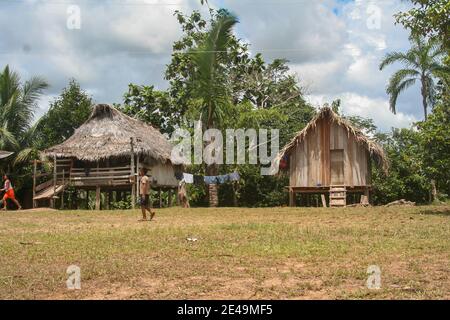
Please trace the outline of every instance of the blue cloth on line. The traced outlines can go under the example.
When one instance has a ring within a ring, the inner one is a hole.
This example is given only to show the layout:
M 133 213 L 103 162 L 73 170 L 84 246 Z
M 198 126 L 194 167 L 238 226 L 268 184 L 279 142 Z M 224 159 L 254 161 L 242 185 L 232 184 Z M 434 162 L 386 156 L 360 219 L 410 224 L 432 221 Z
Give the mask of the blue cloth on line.
M 215 176 L 204 176 L 204 180 L 205 184 L 217 184 L 216 178 L 218 177 Z

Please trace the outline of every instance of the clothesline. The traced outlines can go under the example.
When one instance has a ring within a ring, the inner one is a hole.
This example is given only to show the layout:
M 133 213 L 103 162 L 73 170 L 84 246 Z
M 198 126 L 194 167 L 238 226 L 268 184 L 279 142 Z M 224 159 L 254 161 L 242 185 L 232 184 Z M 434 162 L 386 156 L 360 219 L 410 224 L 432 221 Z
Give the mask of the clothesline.
M 178 180 L 183 181 L 188 184 L 223 184 L 230 181 L 240 181 L 240 176 L 238 172 L 234 172 L 229 174 L 213 176 L 208 176 L 196 175 L 188 173 L 175 172 L 175 178 Z

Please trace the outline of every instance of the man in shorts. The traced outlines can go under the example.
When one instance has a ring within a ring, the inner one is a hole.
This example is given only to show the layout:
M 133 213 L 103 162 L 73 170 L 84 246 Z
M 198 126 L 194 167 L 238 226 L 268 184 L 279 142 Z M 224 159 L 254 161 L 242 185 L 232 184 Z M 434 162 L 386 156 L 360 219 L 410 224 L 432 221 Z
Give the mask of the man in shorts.
M 5 192 L 3 197 L 2 201 L 4 205 L 2 210 L 7 210 L 7 199 L 11 199 L 17 206 L 20 211 L 22 208 L 19 202 L 16 200 L 14 190 L 8 176 L 6 174 L 3 176 L 4 184 L 4 188 L 0 190 Z
M 150 180 L 146 173 L 147 170 L 144 168 L 140 168 L 140 173 L 139 171 L 140 179 L 140 202 L 143 218 L 139 221 L 146 221 L 147 219 L 146 212 L 147 210 L 150 214 L 150 221 L 152 220 L 156 212 L 151 210 L 151 205 L 149 197 L 150 189 Z

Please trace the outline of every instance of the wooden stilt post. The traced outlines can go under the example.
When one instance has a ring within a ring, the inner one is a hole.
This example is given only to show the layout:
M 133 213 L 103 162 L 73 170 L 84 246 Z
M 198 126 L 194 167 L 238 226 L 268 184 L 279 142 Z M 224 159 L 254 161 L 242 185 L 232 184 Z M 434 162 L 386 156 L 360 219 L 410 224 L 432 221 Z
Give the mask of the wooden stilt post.
M 56 158 L 56 154 L 54 154 L 54 159 L 53 164 L 54 162 L 53 183 L 53 195 L 51 201 L 51 207 L 54 208 L 56 207 L 56 192 L 57 174 L 57 169 Z
M 108 191 L 107 195 L 107 199 L 106 206 L 107 210 L 110 210 L 111 208 L 111 204 L 113 197 L 113 193 L 112 191 Z
M 140 178 L 139 173 L 140 167 L 139 154 L 136 158 L 136 197 L 135 201 L 137 202 L 138 198 L 140 194 Z
M 34 199 L 36 195 L 36 179 L 37 165 L 37 161 L 36 158 L 33 162 L 33 208 L 35 208 L 37 204 L 35 199 L 34 201 Z
M 159 201 L 159 208 L 160 208 L 164 207 L 162 205 L 162 198 L 161 189 L 160 187 L 158 191 Z
M 325 199 L 325 194 L 321 194 L 322 205 L 323 207 L 327 207 L 326 198 Z
M 101 191 L 100 186 L 96 186 L 96 195 L 95 210 L 100 210 L 101 196 Z
M 295 207 L 295 194 L 292 188 L 290 186 L 289 191 L 289 206 L 291 207 Z
M 135 177 L 134 158 L 134 147 L 133 138 L 130 138 L 130 144 L 131 148 L 130 159 L 131 157 L 130 164 L 130 168 L 131 178 L 130 176 L 131 182 L 131 203 L 132 209 L 135 209 L 136 198 L 135 191 Z
M 169 189 L 168 192 L 168 207 L 170 208 L 172 205 L 172 189 Z
M 61 195 L 60 200 L 61 198 L 60 205 L 60 209 L 64 209 L 64 192 L 65 176 L 65 171 L 63 168 L 62 173 L 62 188 Z
M 89 210 L 89 190 L 87 190 L 85 191 L 86 199 L 86 209 Z

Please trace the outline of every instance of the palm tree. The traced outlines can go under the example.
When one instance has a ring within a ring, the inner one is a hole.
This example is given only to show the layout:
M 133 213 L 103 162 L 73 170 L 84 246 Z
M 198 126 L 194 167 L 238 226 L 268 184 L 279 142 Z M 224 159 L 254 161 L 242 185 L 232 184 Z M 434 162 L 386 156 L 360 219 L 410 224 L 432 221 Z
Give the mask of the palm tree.
M 405 66 L 393 74 L 389 80 L 386 91 L 389 96 L 390 110 L 396 115 L 396 104 L 398 95 L 414 84 L 419 80 L 421 84 L 421 94 L 425 120 L 427 120 L 427 115 L 428 107 L 434 105 L 435 89 L 434 77 L 436 73 L 444 70 L 446 68 L 440 62 L 440 58 L 445 52 L 441 45 L 435 40 L 427 40 L 422 37 L 418 36 L 411 36 L 410 40 L 412 47 L 406 53 L 400 52 L 391 52 L 386 55 L 378 67 L 382 70 L 387 66 L 399 61 Z
M 46 81 L 39 77 L 33 77 L 22 84 L 19 74 L 10 70 L 8 64 L 0 74 L 0 149 L 19 152 L 19 157 L 16 156 L 15 162 L 28 159 L 23 151 L 28 150 L 26 153 L 31 155 L 29 148 L 33 143 L 33 137 L 34 127 L 32 123 L 34 119 L 34 114 L 37 107 L 37 101 L 40 97 L 44 89 L 48 87 Z
M 203 125 L 208 129 L 220 127 L 226 113 L 230 104 L 230 94 L 224 70 L 224 62 L 227 56 L 227 48 L 232 36 L 232 28 L 238 21 L 236 17 L 227 12 L 218 16 L 212 24 L 210 29 L 205 36 L 205 39 L 200 43 L 196 49 L 190 51 L 194 67 L 193 79 L 195 83 L 194 95 L 200 100 L 200 110 Z M 212 184 L 209 188 L 209 194 L 210 206 L 217 206 L 217 185 Z M 216 175 L 218 171 L 217 165 L 208 165 L 206 171 L 208 175 Z

